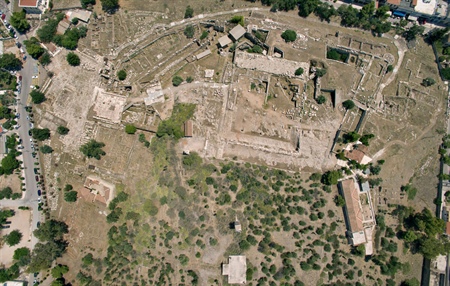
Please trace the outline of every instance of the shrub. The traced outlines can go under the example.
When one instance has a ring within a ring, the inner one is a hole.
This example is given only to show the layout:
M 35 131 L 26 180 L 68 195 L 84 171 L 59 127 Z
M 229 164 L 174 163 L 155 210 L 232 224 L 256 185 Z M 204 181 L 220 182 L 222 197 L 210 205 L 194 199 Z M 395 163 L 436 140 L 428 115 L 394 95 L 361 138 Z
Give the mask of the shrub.
M 189 24 L 189 25 L 186 26 L 184 31 L 184 35 L 188 38 L 193 38 L 194 34 L 195 34 L 195 30 L 194 26 Z
M 65 201 L 68 202 L 75 202 L 77 199 L 77 192 L 75 191 L 68 191 L 70 192 L 65 192 L 64 197 Z
M 89 158 L 95 158 L 100 161 L 102 155 L 103 157 L 106 153 L 101 149 L 106 145 L 104 143 L 95 141 L 96 140 L 91 139 L 90 141 L 80 147 L 80 151 L 86 156 Z
M 326 102 L 326 97 L 322 95 L 321 95 L 316 98 L 316 102 L 319 104 L 322 104 Z
M 176 86 L 174 87 L 178 86 L 184 81 L 182 77 L 178 76 L 174 76 L 172 79 L 172 82 L 173 86 Z
M 136 134 L 134 133 L 138 130 L 137 129 L 134 125 L 130 124 L 127 124 L 125 128 L 125 132 L 128 134 Z
M 69 130 L 70 132 L 69 128 L 63 126 L 59 126 L 57 129 L 57 133 L 61 134 L 59 135 L 64 135 L 68 134 Z
M 424 79 L 423 78 L 422 84 L 423 86 L 428 87 L 435 84 L 437 82 L 432 78 L 428 77 Z
M 53 151 L 52 147 L 51 147 L 47 145 L 44 145 L 40 147 L 40 151 L 44 154 L 48 154 L 53 152 Z
M 192 18 L 194 14 L 194 11 L 192 7 L 188 5 L 186 8 L 184 17 L 185 19 L 190 18 Z
M 302 75 L 304 73 L 304 69 L 300 67 L 301 68 L 299 68 L 295 71 L 295 75 L 298 76 Z

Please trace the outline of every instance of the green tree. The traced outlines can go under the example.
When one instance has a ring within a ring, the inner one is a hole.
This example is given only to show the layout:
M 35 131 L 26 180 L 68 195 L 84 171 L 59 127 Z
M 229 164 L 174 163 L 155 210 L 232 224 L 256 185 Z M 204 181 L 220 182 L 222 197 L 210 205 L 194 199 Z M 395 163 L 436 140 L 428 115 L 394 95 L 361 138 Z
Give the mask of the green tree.
M 173 87 L 174 86 L 178 86 L 184 81 L 183 78 L 177 75 L 178 76 L 174 76 L 172 80 Z
M 336 205 L 336 206 L 341 207 L 343 207 L 345 204 L 345 199 L 340 195 L 336 195 L 334 199 L 334 201 Z
M 29 40 L 25 40 L 24 43 L 24 44 L 26 47 L 27 52 L 33 59 L 37 59 L 44 54 L 45 50 L 40 44 L 37 38 L 33 37 L 32 36 Z
M 52 277 L 56 278 L 60 278 L 69 271 L 69 267 L 65 265 L 64 265 L 59 264 L 52 268 L 51 273 Z
M 194 11 L 192 7 L 188 5 L 186 8 L 184 17 L 185 19 L 192 18 L 194 15 Z
M 428 77 L 424 79 L 423 78 L 422 84 L 423 86 L 428 87 L 435 84 L 436 82 L 433 78 L 429 77 Z
M 300 76 L 304 73 L 304 69 L 300 67 L 301 68 L 299 68 L 295 71 L 295 75 L 298 76 Z
M 67 133 L 71 130 L 68 128 L 63 126 L 59 126 L 57 129 L 57 133 L 61 134 L 59 135 L 64 135 L 69 134 Z
M 62 276 L 61 278 L 59 278 L 51 282 L 50 286 L 63 286 L 67 285 L 65 284 L 65 280 Z
M 405 242 L 410 243 L 415 241 L 418 237 L 415 233 L 415 232 L 411 230 L 407 230 L 403 237 L 403 240 L 404 238 Z
M 354 108 L 355 107 L 355 103 L 351 100 L 347 100 L 342 103 L 342 104 L 345 109 L 349 110 Z
M 345 4 L 340 6 L 337 10 L 338 15 L 341 17 L 341 25 L 348 27 L 358 26 L 360 22 L 359 15 L 358 17 L 359 11 L 355 8 L 350 5 L 345 5 Z
M 327 72 L 327 70 L 325 68 L 321 69 L 322 68 L 317 68 L 315 73 L 316 77 L 318 77 L 319 78 L 324 76 Z
M 285 30 L 281 35 L 282 38 L 287 42 L 291 42 L 295 41 L 297 37 L 297 33 L 295 31 L 291 30 Z
M 343 142 L 346 143 L 356 142 L 361 136 L 357 133 L 353 131 L 351 132 L 345 133 L 343 136 Z
M 416 278 L 412 278 L 407 280 L 406 280 L 401 283 L 401 286 L 420 286 L 420 282 Z
M 88 266 L 92 264 L 94 261 L 94 259 L 92 253 L 90 253 L 86 254 L 82 259 L 82 262 L 84 266 Z
M 195 29 L 193 25 L 190 24 L 186 26 L 184 31 L 184 35 L 188 38 L 193 38 L 193 37 L 195 33 Z
M 20 163 L 12 153 L 9 154 L 1 160 L 1 165 L 3 173 L 8 175 L 14 173 L 12 172 L 20 166 Z
M 42 270 L 47 269 L 51 267 L 52 263 L 56 258 L 61 257 L 67 247 L 67 243 L 61 240 L 56 241 L 52 240 L 44 244 L 42 243 L 37 243 L 35 246 L 28 269 L 29 272 L 38 272 Z
M 188 264 L 189 260 L 189 259 L 185 254 L 181 254 L 178 256 L 178 260 L 179 260 L 181 265 L 184 266 L 186 266 Z
M 9 234 L 4 237 L 6 245 L 13 246 L 19 244 L 23 236 L 21 232 L 18 230 L 14 230 L 9 233 Z
M 75 53 L 71 52 L 69 52 L 66 58 L 68 63 L 70 64 L 68 65 L 75 66 L 79 66 L 80 64 L 80 58 Z
M 31 255 L 31 250 L 26 247 L 20 247 L 22 248 L 18 248 L 14 251 L 13 260 L 16 261 L 19 266 L 25 266 L 29 264 L 30 263 Z
M 21 68 L 22 70 L 22 63 L 14 54 L 10 53 L 5 53 L 0 56 L 0 67 L 9 71 L 19 71 Z
M 81 2 L 82 8 L 86 9 L 89 6 L 95 5 L 96 3 L 96 1 L 94 0 L 81 0 Z
M 134 125 L 130 124 L 127 124 L 125 127 L 125 132 L 128 134 L 136 134 L 134 133 L 138 130 L 137 129 Z
M 40 40 L 45 43 L 47 43 L 51 42 L 53 38 L 56 33 L 58 24 L 62 18 L 60 17 L 55 18 L 57 19 L 50 19 L 46 22 L 40 25 L 42 26 L 37 30 L 37 35 Z M 62 14 L 62 17 L 64 17 L 64 14 Z
M 126 79 L 127 75 L 126 71 L 125 70 L 122 70 L 118 71 L 117 75 L 119 80 L 123 81 L 124 80 Z
M 106 153 L 101 149 L 106 145 L 104 143 L 95 141 L 96 140 L 91 139 L 88 143 L 85 144 L 80 147 L 80 151 L 86 156 L 89 158 L 94 158 L 98 160 L 100 160 L 102 155 L 103 157 Z
M 316 102 L 319 104 L 322 104 L 326 102 L 326 97 L 322 95 L 321 95 L 316 98 Z
M 31 99 L 34 104 L 39 104 L 45 101 L 46 99 L 45 94 L 35 89 L 33 89 L 30 93 L 30 95 Z
M 410 41 L 415 40 L 417 36 L 423 34 L 424 30 L 425 32 L 425 27 L 423 26 L 419 26 L 415 24 L 403 33 L 403 37 L 408 41 Z
M 119 9 L 119 0 L 101 0 L 102 9 L 107 12 L 112 14 L 113 13 L 117 10 Z
M 441 74 L 444 80 L 450 80 L 450 67 L 446 67 L 448 68 L 444 68 L 441 70 Z
M 44 52 L 39 58 L 39 63 L 40 63 L 44 66 L 46 66 L 51 63 L 51 57 L 49 53 L 48 52 Z
M 245 25 L 244 20 L 244 16 L 240 15 L 236 15 L 234 16 L 230 19 L 231 24 L 232 23 L 233 23 L 241 25 L 243 28 Z
M 387 73 L 388 73 L 393 71 L 394 69 L 395 68 L 391 65 L 388 65 L 387 67 L 387 71 L 386 69 Z
M 34 234 L 39 240 L 44 241 L 59 241 L 63 239 L 64 234 L 68 233 L 68 227 L 66 223 L 52 219 L 51 219 L 42 223 L 38 229 L 37 229 L 33 232 Z
M 75 191 L 68 191 L 70 192 L 65 192 L 64 195 L 64 200 L 67 202 L 76 202 L 78 193 Z
M 49 139 L 50 137 L 50 130 L 47 128 L 40 129 L 38 128 L 33 128 L 30 130 L 33 138 L 39 141 L 43 141 Z
M 10 24 L 20 33 L 24 33 L 30 29 L 30 25 L 27 20 L 26 17 L 26 12 L 23 10 L 19 12 L 13 12 L 11 17 L 10 18 Z
M 436 257 L 441 254 L 444 255 L 449 253 L 450 251 L 450 243 L 446 240 L 441 240 L 434 237 L 421 237 L 423 238 L 419 239 L 419 244 L 418 249 L 419 251 L 425 258 L 432 259 Z
M 298 11 L 299 16 L 307 18 L 305 17 L 309 16 L 312 12 L 314 12 L 317 7 L 318 7 L 320 2 L 317 0 L 305 0 L 303 1 L 298 1 L 298 5 L 299 13 Z
M 325 21 L 329 23 L 332 17 L 337 15 L 337 11 L 335 9 L 331 4 L 320 2 L 314 11 L 314 14 L 319 17 L 321 21 Z
M 340 171 L 336 170 L 331 170 L 333 171 L 328 171 L 322 175 L 322 183 L 326 184 L 327 185 L 335 185 L 337 184 L 339 179 L 342 178 L 342 174 Z
M 51 147 L 47 145 L 44 145 L 40 147 L 40 151 L 44 154 L 48 154 L 53 152 L 53 151 L 52 147 Z

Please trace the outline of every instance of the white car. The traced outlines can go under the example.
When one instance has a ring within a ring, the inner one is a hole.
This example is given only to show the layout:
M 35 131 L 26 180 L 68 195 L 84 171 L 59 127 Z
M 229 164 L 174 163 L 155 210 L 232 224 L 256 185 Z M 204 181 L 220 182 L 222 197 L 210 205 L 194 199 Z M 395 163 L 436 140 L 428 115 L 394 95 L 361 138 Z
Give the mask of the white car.
M 41 198 L 39 196 L 38 201 L 38 203 L 41 203 Z
M 30 138 L 30 142 L 33 142 L 33 138 Z

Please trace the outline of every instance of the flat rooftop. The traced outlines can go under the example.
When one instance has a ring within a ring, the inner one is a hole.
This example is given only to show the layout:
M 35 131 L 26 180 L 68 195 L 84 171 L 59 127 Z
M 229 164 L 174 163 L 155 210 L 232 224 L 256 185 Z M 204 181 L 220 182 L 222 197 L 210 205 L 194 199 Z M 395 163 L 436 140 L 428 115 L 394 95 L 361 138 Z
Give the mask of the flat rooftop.
M 417 5 L 414 9 L 415 11 L 420 13 L 429 15 L 433 15 L 437 6 L 437 0 L 419 0 L 417 1 Z
M 17 6 L 22 7 L 37 7 L 38 5 L 38 0 L 19 0 L 19 5 Z
M 228 283 L 231 284 L 245 284 L 246 282 L 246 269 L 247 271 L 246 262 L 246 257 L 241 255 L 231 255 L 233 256 L 229 256 L 229 259 L 228 264 L 223 264 L 222 269 L 222 275 L 227 275 L 228 277 Z

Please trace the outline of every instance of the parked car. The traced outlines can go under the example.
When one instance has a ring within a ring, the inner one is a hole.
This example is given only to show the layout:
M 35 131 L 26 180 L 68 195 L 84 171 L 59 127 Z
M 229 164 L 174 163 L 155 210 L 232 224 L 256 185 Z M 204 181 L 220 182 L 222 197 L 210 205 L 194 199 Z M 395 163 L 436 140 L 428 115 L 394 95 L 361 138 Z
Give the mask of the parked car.
M 5 229 L 7 229 L 11 227 L 9 225 L 5 225 L 0 228 Z
M 37 174 L 38 174 L 38 168 L 34 168 L 34 173 Z
M 38 196 L 41 196 L 41 190 L 38 189 L 37 194 L 38 192 Z
M 37 174 L 35 177 L 36 182 L 39 182 L 39 176 Z
M 38 229 L 40 227 L 40 223 L 38 220 L 37 225 Z M 33 277 L 36 277 L 38 273 L 33 274 L 36 275 Z

